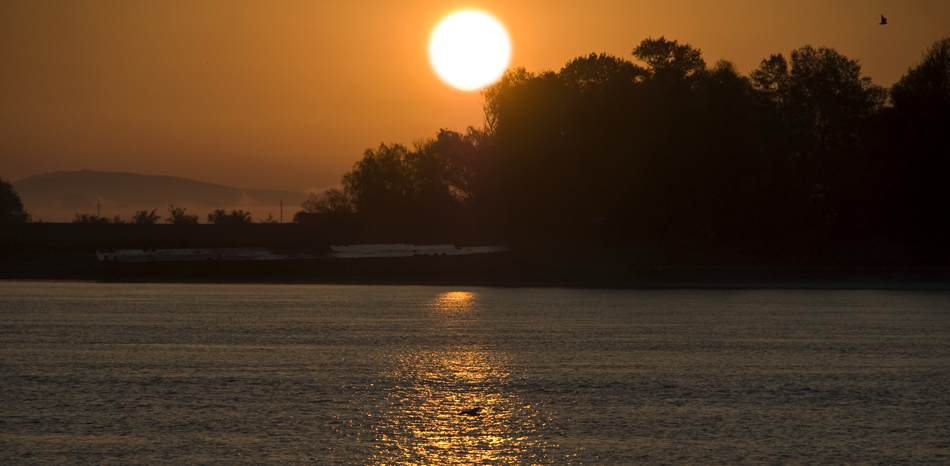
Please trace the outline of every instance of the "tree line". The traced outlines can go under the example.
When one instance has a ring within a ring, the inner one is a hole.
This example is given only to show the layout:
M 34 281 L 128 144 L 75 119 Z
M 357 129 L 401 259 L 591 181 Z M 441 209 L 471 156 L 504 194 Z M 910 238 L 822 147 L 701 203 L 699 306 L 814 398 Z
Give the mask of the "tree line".
M 806 46 L 767 57 L 746 76 L 725 59 L 709 67 L 698 48 L 662 37 L 645 39 L 632 50 L 632 60 L 600 53 L 577 57 L 557 71 L 510 70 L 498 82 L 484 90 L 485 126 L 460 132 L 445 129 L 412 145 L 384 144 L 366 150 L 337 188 L 308 198 L 293 219 L 297 223 L 335 222 L 441 238 L 473 232 L 515 243 L 594 240 L 622 246 L 674 247 L 773 247 L 779 244 L 820 245 L 901 242 L 941 246 L 950 232 L 950 102 L 950 37 L 936 41 L 890 90 L 874 84 L 861 70 L 860 64 L 831 48 Z M 8 183 L 0 183 L 0 222 L 22 222 L 31 219 Z M 250 213 L 217 209 L 207 216 L 209 223 L 250 223 Z M 171 205 L 165 223 L 198 223 L 198 216 Z M 157 209 L 137 212 L 128 223 L 158 223 Z M 77 214 L 76 222 L 125 223 L 123 219 Z
M 341 187 L 309 197 L 293 220 L 300 223 L 357 215 L 372 219 L 378 225 L 399 225 L 424 231 L 455 225 L 490 230 L 516 242 L 595 239 L 620 244 L 662 247 L 697 246 L 773 245 L 782 241 L 831 244 L 862 239 L 940 242 L 950 230 L 950 62 L 950 37 L 935 42 L 892 88 L 884 89 L 862 74 L 860 64 L 831 48 L 807 46 L 766 58 L 746 77 L 724 59 L 709 67 L 698 48 L 662 37 L 646 39 L 632 50 L 633 61 L 602 53 L 575 58 L 558 71 L 509 70 L 500 81 L 484 90 L 485 127 L 458 132 L 446 130 L 408 146 L 387 143 L 368 150 L 341 180 Z
M 83 213 L 77 213 L 73 223 L 114 224 L 135 224 L 144 225 L 157 224 L 161 218 L 157 213 L 158 209 L 139 210 L 127 221 L 117 215 L 112 218 L 104 217 L 95 214 Z M 242 210 L 233 210 L 229 212 L 223 209 L 216 209 L 207 215 L 207 224 L 250 224 L 254 223 L 250 212 L 246 212 Z M 169 214 L 163 222 L 172 224 L 199 224 L 199 216 L 186 213 L 187 208 L 171 205 L 168 210 Z M 259 223 L 278 223 L 270 213 L 267 219 L 261 219 Z

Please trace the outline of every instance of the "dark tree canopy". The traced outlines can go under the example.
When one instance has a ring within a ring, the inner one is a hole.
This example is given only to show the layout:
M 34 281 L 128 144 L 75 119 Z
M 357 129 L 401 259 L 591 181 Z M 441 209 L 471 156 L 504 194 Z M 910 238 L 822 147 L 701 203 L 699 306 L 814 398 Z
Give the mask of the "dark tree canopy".
M 486 172 L 485 162 L 482 156 L 486 151 L 490 150 L 491 136 L 486 132 L 469 127 L 465 133 L 460 133 L 444 129 L 440 130 L 434 139 L 428 139 L 417 144 L 417 151 L 424 154 L 421 158 L 429 160 L 441 181 L 447 186 L 451 195 L 462 202 L 468 203 L 477 202 L 477 197 L 486 190 L 482 185 Z
M 24 223 L 32 221 L 31 216 L 24 208 L 21 200 L 19 196 L 15 191 L 10 183 L 0 179 L 0 224 L 19 223 Z
M 753 85 L 774 107 L 798 139 L 800 150 L 812 153 L 825 152 L 854 139 L 858 121 L 870 116 L 881 108 L 886 98 L 886 90 L 872 83 L 870 78 L 861 75 L 861 67 L 856 60 L 849 59 L 831 48 L 806 46 L 791 52 L 791 62 L 787 64 L 782 54 L 774 55 L 764 61 L 751 75 Z
M 153 209 L 152 211 L 144 210 L 140 210 L 135 213 L 131 219 L 129 223 L 142 225 L 149 224 L 156 224 L 160 220 L 160 216 L 156 213 L 158 209 Z
M 888 122 L 888 129 L 898 134 L 888 142 L 894 145 L 893 152 L 900 154 L 900 160 L 887 164 L 887 178 L 903 181 L 891 194 L 891 199 L 901 199 L 895 209 L 902 213 L 901 219 L 906 228 L 918 235 L 928 236 L 938 243 L 950 233 L 950 175 L 950 36 L 936 42 L 925 53 L 922 62 L 912 68 L 891 88 L 891 99 L 894 105 L 893 119 Z
M 229 213 L 222 209 L 217 209 L 208 214 L 208 223 L 220 225 L 225 225 L 248 224 L 253 223 L 251 213 L 240 210 L 233 210 Z
M 413 193 L 413 182 L 410 171 L 409 152 L 406 147 L 399 144 L 381 145 L 377 150 L 367 149 L 361 160 L 356 163 L 351 171 L 343 176 L 342 182 L 344 189 L 357 211 L 373 215 L 383 215 L 404 211 Z
M 513 69 L 484 91 L 485 129 L 461 133 L 445 130 L 408 148 L 395 143 L 368 150 L 343 179 L 343 188 L 312 197 L 303 207 L 305 212 L 351 212 L 423 231 L 461 216 L 495 227 L 513 241 L 601 241 L 657 247 L 773 244 L 777 241 L 815 244 L 863 235 L 881 238 L 911 229 L 931 231 L 948 209 L 947 168 L 950 127 L 948 104 L 950 38 L 933 45 L 919 66 L 911 70 L 892 91 L 893 108 L 884 106 L 887 92 L 862 74 L 860 64 L 830 48 L 806 46 L 767 58 L 748 76 L 741 75 L 734 64 L 722 59 L 709 68 L 698 48 L 661 37 L 642 41 L 632 53 L 644 66 L 605 54 L 590 54 L 572 59 L 559 72 Z
M 916 66 L 911 68 L 891 89 L 891 96 L 895 109 L 902 111 L 906 109 L 910 112 L 917 112 L 933 116 L 945 118 L 950 111 L 950 36 L 938 41 L 931 46 L 924 55 L 923 61 Z
M 354 209 L 352 202 L 345 192 L 337 188 L 332 188 L 320 194 L 311 193 L 301 204 L 302 212 L 309 214 L 322 213 L 351 213 Z
M 706 65 L 699 49 L 694 48 L 688 44 L 680 44 L 675 40 L 670 41 L 661 36 L 658 40 L 650 38 L 643 41 L 632 52 L 633 56 L 649 65 L 647 71 L 651 80 L 663 84 L 674 85 L 678 84 L 691 85 L 699 81 L 705 73 Z
M 597 92 L 613 86 L 621 87 L 638 81 L 649 75 L 649 72 L 641 67 L 623 59 L 604 54 L 597 55 L 592 53 L 588 56 L 575 58 L 566 64 L 558 74 L 561 79 L 567 86 L 575 88 L 583 92 Z
M 83 213 L 76 213 L 73 223 L 92 224 L 122 224 L 129 223 L 121 219 L 121 216 L 117 215 L 112 218 L 104 217 L 95 214 Z
M 166 223 L 179 224 L 198 224 L 199 217 L 196 215 L 191 215 L 186 213 L 186 208 L 170 205 L 168 210 L 170 215 L 165 221 Z

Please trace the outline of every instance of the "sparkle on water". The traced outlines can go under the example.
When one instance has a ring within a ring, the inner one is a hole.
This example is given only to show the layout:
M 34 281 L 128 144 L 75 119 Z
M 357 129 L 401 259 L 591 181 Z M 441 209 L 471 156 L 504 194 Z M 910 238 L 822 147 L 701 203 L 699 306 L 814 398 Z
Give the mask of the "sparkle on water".
M 947 292 L 719 290 L 595 290 L 356 286 L 113 284 L 0 281 L 0 464 L 211 464 L 466 464 L 947 464 L 950 452 L 950 312 Z M 479 406 L 480 415 L 460 415 Z

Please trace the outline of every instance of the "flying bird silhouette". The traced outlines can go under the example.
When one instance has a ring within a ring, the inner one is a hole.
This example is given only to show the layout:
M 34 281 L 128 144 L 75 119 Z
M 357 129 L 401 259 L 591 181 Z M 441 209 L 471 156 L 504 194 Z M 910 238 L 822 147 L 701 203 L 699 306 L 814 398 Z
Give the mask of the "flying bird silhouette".
M 885 25 L 887 24 L 887 20 L 882 14 L 881 16 L 881 23 L 880 21 L 879 25 Z

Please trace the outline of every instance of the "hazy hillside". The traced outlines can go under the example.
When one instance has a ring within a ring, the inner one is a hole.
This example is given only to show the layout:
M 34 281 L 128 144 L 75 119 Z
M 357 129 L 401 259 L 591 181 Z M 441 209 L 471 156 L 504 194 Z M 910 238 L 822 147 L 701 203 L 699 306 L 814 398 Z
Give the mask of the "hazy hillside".
M 284 220 L 288 222 L 305 197 L 305 193 L 288 191 L 243 189 L 177 177 L 91 171 L 80 171 L 47 173 L 14 181 L 12 184 L 21 197 L 25 208 L 37 219 L 46 222 L 72 221 L 76 213 L 96 213 L 98 201 L 102 216 L 112 217 L 118 215 L 127 220 L 136 210 L 159 209 L 159 215 L 165 216 L 169 205 L 186 207 L 189 213 L 198 214 L 202 222 L 210 211 L 216 209 L 241 209 L 252 212 L 255 221 L 270 214 L 279 219 L 281 199 L 284 206 Z

